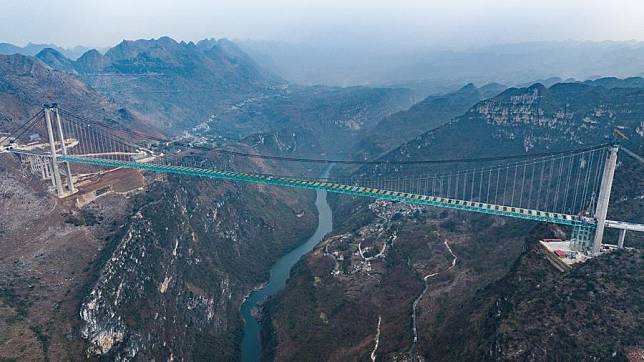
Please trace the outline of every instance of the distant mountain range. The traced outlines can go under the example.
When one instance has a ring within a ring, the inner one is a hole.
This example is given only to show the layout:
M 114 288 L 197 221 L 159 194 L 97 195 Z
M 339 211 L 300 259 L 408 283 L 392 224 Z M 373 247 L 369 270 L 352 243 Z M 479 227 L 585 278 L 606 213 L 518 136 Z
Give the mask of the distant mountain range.
M 94 49 L 86 52 L 76 60 L 71 60 L 54 48 L 45 48 L 34 56 L 54 69 L 76 74 L 95 89 L 132 109 L 147 115 L 156 120 L 157 126 L 172 131 L 182 130 L 204 121 L 218 109 L 227 107 L 254 95 L 267 92 L 283 83 L 283 81 L 260 68 L 233 43 L 226 40 L 206 40 L 196 43 L 177 42 L 167 36 L 158 39 L 123 41 L 103 54 Z
M 132 110 L 154 120 L 157 127 L 172 133 L 190 131 L 204 136 L 240 139 L 260 133 L 270 134 L 279 137 L 284 149 L 300 152 L 305 151 L 300 145 L 307 145 L 310 152 L 319 153 L 331 149 L 338 152 L 348 151 L 356 134 L 377 123 L 382 117 L 410 106 L 415 100 L 408 90 L 392 87 L 380 88 L 358 87 L 307 87 L 291 85 L 259 65 L 233 42 L 225 39 L 205 39 L 195 43 L 178 42 L 168 37 L 146 40 L 124 41 L 102 54 L 95 50 L 88 51 L 76 60 L 69 59 L 56 49 L 46 47 L 34 56 L 53 69 L 76 75 L 94 89 Z
M 511 85 L 522 85 L 527 82 L 554 77 L 584 79 L 602 76 L 612 76 L 625 77 L 642 75 L 644 71 L 644 42 L 585 42 L 572 40 L 556 42 L 531 42 L 499 45 L 463 50 L 400 49 L 386 48 L 379 44 L 295 44 L 271 41 L 238 41 L 239 45 L 261 64 L 289 81 L 302 84 L 352 85 L 359 84 L 412 84 L 420 89 L 434 88 L 448 84 L 473 82 L 479 84 L 495 82 Z
M 47 48 L 52 48 L 64 55 L 64 56 L 73 60 L 77 59 L 83 54 L 92 49 L 96 49 L 102 52 L 108 49 L 104 47 L 94 48 L 82 46 L 77 46 L 70 48 L 66 48 L 60 47 L 54 44 L 41 44 L 29 43 L 23 47 L 8 43 L 0 43 L 0 54 L 9 55 L 17 54 L 34 56 L 41 51 Z
M 337 86 L 364 85 L 392 85 L 405 87 L 415 90 L 422 97 L 438 92 L 452 91 L 467 83 L 484 84 L 493 82 L 522 87 L 538 82 L 547 86 L 563 81 L 592 79 L 600 77 L 616 76 L 621 78 L 644 75 L 644 43 L 632 41 L 617 42 L 613 41 L 598 42 L 582 41 L 530 42 L 498 45 L 462 50 L 428 49 L 402 49 L 384 48 L 378 44 L 361 44 L 350 46 L 334 44 L 298 44 L 275 41 L 235 40 L 237 41 L 206 39 L 195 44 L 202 49 L 216 44 L 230 55 L 237 54 L 251 59 L 263 69 L 290 82 L 305 85 L 319 84 Z M 40 44 L 30 43 L 22 47 L 7 43 L 0 43 L 0 54 L 20 54 L 34 56 L 44 49 L 49 48 L 56 50 L 70 60 L 76 60 L 93 48 L 100 54 L 106 53 L 110 47 L 96 48 L 81 46 L 66 48 L 51 44 Z
M 471 83 L 454 92 L 436 96 L 430 96 L 408 109 L 383 118 L 377 125 L 364 132 L 354 151 L 356 157 L 366 159 L 373 158 L 414 139 L 431 130 L 428 134 L 441 134 L 437 138 L 443 140 L 440 127 L 453 120 L 458 123 L 451 128 L 456 129 L 463 126 L 462 115 L 471 107 L 489 98 L 493 98 L 476 106 L 484 108 L 491 104 L 509 104 L 507 99 L 516 99 L 520 96 L 513 95 L 521 89 L 531 89 L 538 92 L 537 98 L 541 105 L 556 102 L 578 93 L 588 93 L 596 97 L 600 95 L 607 97 L 607 104 L 614 104 L 619 100 L 617 94 L 621 92 L 628 94 L 637 93 L 636 89 L 644 89 L 644 79 L 640 77 L 633 77 L 622 79 L 614 77 L 599 78 L 580 82 L 571 79 L 563 80 L 558 77 L 553 77 L 502 92 L 508 88 L 495 82 L 478 88 Z M 613 126 L 627 127 L 628 132 L 642 132 L 644 126 L 638 125 L 638 118 L 624 117 L 615 117 Z M 544 119 L 551 117 L 553 126 L 563 126 L 564 120 L 555 115 L 544 115 Z M 580 129 L 570 129 L 571 134 L 581 132 L 588 127 L 580 122 Z M 526 140 L 526 149 L 531 147 L 531 141 Z M 610 129 L 604 132 L 604 137 L 609 137 Z M 518 113 L 509 118 L 520 118 Z M 591 103 L 597 100 L 585 99 Z M 506 130 L 512 134 L 517 131 Z M 615 93 L 611 97 L 606 93 Z M 574 104 L 569 107 L 578 107 Z M 627 108 L 621 111 L 628 112 Z M 589 117 L 586 122 L 591 122 Z

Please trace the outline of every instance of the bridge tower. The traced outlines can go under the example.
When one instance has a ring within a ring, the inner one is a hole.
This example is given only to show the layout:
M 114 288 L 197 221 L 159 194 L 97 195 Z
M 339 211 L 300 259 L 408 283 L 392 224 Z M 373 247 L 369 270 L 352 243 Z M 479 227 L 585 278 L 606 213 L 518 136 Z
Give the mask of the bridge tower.
M 58 131 L 59 138 L 61 142 L 62 154 L 66 156 L 68 153 L 63 131 L 62 124 L 58 107 L 56 103 L 52 104 L 53 110 L 56 116 L 56 120 Z M 67 184 L 69 193 L 74 193 L 75 189 L 71 169 L 69 162 L 65 162 L 65 168 Z
M 61 181 L 57 158 L 55 141 L 51 118 L 50 107 L 49 105 L 44 105 L 44 110 L 45 118 L 47 129 L 51 155 L 52 179 L 53 184 L 55 188 L 58 197 L 63 197 L 64 193 Z
M 58 160 L 57 159 L 58 155 L 56 149 L 56 136 L 58 136 L 61 146 L 62 154 L 67 156 L 67 146 L 65 142 L 64 134 L 61 120 L 57 104 L 50 105 L 46 104 L 43 106 L 50 147 L 51 157 L 50 161 L 52 182 L 58 197 L 62 197 L 65 196 L 65 191 L 62 183 Z M 67 191 L 72 194 L 75 190 L 71 168 L 68 162 L 64 162 L 65 168 L 64 172 L 67 184 Z M 55 132 L 52 119 L 52 111 L 56 117 Z
M 603 173 L 595 213 L 597 224 L 593 241 L 592 250 L 593 255 L 599 254 L 601 248 L 607 213 L 615 170 L 617 161 L 617 154 L 619 149 L 619 145 L 610 145 L 609 150 Z

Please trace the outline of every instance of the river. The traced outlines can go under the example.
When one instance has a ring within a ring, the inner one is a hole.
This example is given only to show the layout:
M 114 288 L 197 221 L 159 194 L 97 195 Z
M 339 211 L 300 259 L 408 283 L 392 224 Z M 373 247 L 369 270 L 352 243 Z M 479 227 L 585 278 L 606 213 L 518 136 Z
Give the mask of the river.
M 244 331 L 241 349 L 242 362 L 254 362 L 259 360 L 261 352 L 260 325 L 252 315 L 253 308 L 270 297 L 275 295 L 285 287 L 292 267 L 297 263 L 300 258 L 312 250 L 322 239 L 326 234 L 332 231 L 332 213 L 327 201 L 327 191 L 317 190 L 315 203 L 318 213 L 318 226 L 314 233 L 306 242 L 282 257 L 271 268 L 269 281 L 262 288 L 252 291 L 242 305 L 240 309 L 244 323 Z M 329 173 L 326 171 L 325 176 Z

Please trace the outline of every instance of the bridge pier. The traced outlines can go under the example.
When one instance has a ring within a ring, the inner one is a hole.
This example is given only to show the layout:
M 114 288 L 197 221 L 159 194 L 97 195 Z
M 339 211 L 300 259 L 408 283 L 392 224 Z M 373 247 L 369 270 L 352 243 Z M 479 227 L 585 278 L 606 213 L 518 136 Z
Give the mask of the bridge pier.
M 609 148 L 609 153 L 605 164 L 595 212 L 595 217 L 597 221 L 597 225 L 592 247 L 592 254 L 597 255 L 600 253 L 608 208 L 617 159 L 618 145 L 611 145 Z
M 50 165 L 49 160 L 39 156 L 30 156 L 26 159 L 29 162 L 32 173 L 40 176 L 42 180 L 51 180 L 50 169 Z
M 32 165 L 33 173 L 39 172 L 43 180 L 51 180 L 50 165 L 49 160 L 42 157 L 36 156 L 31 156 L 30 161 Z
M 571 249 L 578 251 L 582 251 L 587 250 L 592 241 L 593 236 L 594 228 L 582 223 L 577 223 L 573 226 L 570 241 L 571 239 Z
M 618 244 L 618 248 L 622 249 L 624 247 L 624 243 L 626 232 L 628 230 L 624 229 L 620 229 L 619 233 Z

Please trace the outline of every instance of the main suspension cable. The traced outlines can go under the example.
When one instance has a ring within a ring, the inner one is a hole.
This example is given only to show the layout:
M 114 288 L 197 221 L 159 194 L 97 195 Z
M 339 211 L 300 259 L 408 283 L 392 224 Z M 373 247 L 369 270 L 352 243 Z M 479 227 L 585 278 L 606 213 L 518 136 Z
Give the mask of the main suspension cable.
M 271 155 L 266 155 L 236 151 L 219 147 L 213 147 L 197 145 L 176 141 L 170 141 L 157 137 L 142 134 L 141 132 L 129 129 L 123 129 L 98 123 L 86 117 L 76 115 L 71 112 L 61 108 L 65 114 L 88 122 L 94 123 L 104 128 L 139 136 L 148 140 L 153 140 L 159 142 L 170 142 L 176 146 L 205 151 L 211 151 L 243 157 L 291 162 L 308 163 L 339 164 L 370 165 L 405 165 L 428 164 L 467 163 L 486 162 L 516 159 L 520 159 L 571 154 L 599 149 L 610 145 L 607 143 L 582 148 L 551 152 L 489 157 L 453 159 L 396 161 L 397 160 L 373 160 L 369 161 L 355 160 L 322 159 L 308 158 L 301 158 Z
M 1 143 L 10 137 L 14 137 L 14 139 L 18 139 L 20 137 L 35 125 L 37 122 L 34 121 L 40 116 L 41 116 L 43 112 L 42 108 L 41 110 L 40 110 L 36 113 L 28 120 L 26 122 L 10 131 L 8 135 L 0 139 L 0 143 Z M 13 135 L 14 132 L 18 132 L 19 130 L 20 132 L 18 135 L 14 136 Z

